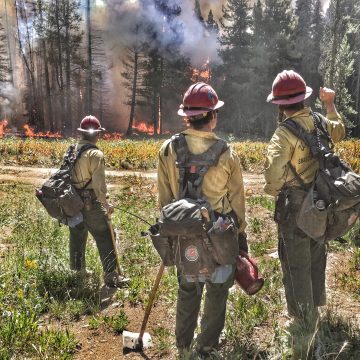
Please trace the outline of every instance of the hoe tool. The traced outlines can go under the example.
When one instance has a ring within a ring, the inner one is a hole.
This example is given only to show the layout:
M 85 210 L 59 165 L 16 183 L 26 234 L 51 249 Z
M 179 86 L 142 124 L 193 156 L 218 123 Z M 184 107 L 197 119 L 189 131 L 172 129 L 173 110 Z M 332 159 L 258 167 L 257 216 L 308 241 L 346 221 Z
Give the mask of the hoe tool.
M 152 340 L 150 334 L 145 331 L 151 310 L 156 293 L 164 270 L 164 264 L 162 263 L 160 267 L 153 287 L 151 292 L 144 316 L 140 331 L 140 333 L 136 333 L 125 331 L 123 333 L 123 348 L 134 349 L 132 350 L 141 351 L 152 346 Z

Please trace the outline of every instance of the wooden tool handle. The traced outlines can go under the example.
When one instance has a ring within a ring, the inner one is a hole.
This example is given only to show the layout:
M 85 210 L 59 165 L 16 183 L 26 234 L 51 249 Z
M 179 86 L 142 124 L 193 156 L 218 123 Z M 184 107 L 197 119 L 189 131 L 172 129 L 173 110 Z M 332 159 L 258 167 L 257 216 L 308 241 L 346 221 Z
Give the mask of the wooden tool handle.
M 147 324 L 148 320 L 151 310 L 156 293 L 162 276 L 164 269 L 165 268 L 164 263 L 161 263 L 154 285 L 151 292 L 147 306 L 145 312 L 138 340 L 140 344 L 141 343 Z
M 110 232 L 113 245 L 115 257 L 116 259 L 116 267 L 119 275 L 122 275 L 121 269 L 120 265 L 119 260 L 116 249 L 116 242 L 114 229 L 112 225 L 111 217 L 108 214 L 107 224 L 108 222 L 108 227 Z

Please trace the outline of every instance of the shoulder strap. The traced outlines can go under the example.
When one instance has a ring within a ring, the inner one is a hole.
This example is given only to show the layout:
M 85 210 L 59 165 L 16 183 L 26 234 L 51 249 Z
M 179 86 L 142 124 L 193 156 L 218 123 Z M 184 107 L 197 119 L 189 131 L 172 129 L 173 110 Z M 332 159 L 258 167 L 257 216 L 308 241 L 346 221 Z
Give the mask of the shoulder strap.
M 302 140 L 310 149 L 311 155 L 317 159 L 320 153 L 318 145 L 318 139 L 316 135 L 316 125 L 315 127 L 315 131 L 311 132 L 307 132 L 302 126 L 292 119 L 288 119 L 279 125 L 286 128 L 298 138 Z M 307 190 L 307 186 L 301 177 L 297 172 L 295 168 L 291 163 L 290 159 L 287 164 L 289 168 L 298 182 L 304 190 Z
M 227 143 L 223 140 L 219 139 L 205 152 L 201 154 L 192 154 L 189 149 L 186 141 L 185 134 L 181 133 L 173 136 L 172 141 L 177 157 L 176 165 L 179 169 L 180 198 L 183 198 L 186 194 L 195 199 L 200 197 L 203 179 L 210 166 L 216 166 L 220 157 L 229 147 Z

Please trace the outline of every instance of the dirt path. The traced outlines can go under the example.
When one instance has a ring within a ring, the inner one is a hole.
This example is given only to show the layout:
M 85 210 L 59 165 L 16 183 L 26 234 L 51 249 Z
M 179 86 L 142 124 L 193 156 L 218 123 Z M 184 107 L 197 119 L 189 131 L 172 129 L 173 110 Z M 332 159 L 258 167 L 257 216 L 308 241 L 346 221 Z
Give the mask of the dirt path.
M 0 169 L 0 182 L 15 182 L 37 186 L 41 185 L 49 176 L 57 170 L 56 168 L 43 168 L 19 166 L 2 166 Z M 120 183 L 121 178 L 125 176 L 139 176 L 150 179 L 155 181 L 157 177 L 155 170 L 149 171 L 107 170 L 106 173 L 109 188 L 121 186 Z M 262 191 L 264 180 L 263 175 L 248 172 L 244 172 L 243 175 L 244 179 L 245 189 L 254 193 L 258 193 Z

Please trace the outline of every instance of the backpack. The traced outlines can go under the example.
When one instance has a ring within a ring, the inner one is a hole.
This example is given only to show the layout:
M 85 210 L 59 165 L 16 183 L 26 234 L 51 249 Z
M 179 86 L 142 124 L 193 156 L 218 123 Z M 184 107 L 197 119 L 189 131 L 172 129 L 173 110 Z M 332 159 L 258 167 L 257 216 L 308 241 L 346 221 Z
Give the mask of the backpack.
M 318 160 L 319 164 L 319 168 L 310 187 L 305 184 L 290 162 L 288 162 L 289 167 L 300 184 L 307 192 L 302 203 L 296 219 L 297 226 L 310 237 L 319 242 L 323 242 L 335 239 L 342 236 L 354 226 L 359 216 L 360 208 L 360 176 L 354 172 L 346 162 L 333 152 L 334 145 L 328 132 L 325 120 L 320 114 L 312 113 L 315 130 L 309 133 L 296 122 L 290 119 L 280 124 L 289 130 L 309 147 L 312 157 Z
M 82 153 L 91 148 L 98 149 L 94 144 L 86 144 L 80 147 L 77 151 L 75 150 L 76 144 L 72 144 L 68 149 L 64 157 L 63 162 L 59 170 L 52 175 L 41 187 L 42 188 L 36 190 L 36 196 L 45 208 L 49 215 L 64 224 L 69 224 L 69 220 L 79 214 L 79 212 L 84 208 L 84 202 L 71 182 L 71 172 L 73 169 L 77 160 L 81 157 Z M 84 189 L 91 183 L 91 178 L 83 188 Z
M 179 200 L 170 203 L 162 208 L 159 221 L 156 225 L 156 230 L 153 229 L 151 237 L 154 245 L 166 266 L 176 265 L 180 273 L 195 280 L 201 277 L 209 280 L 217 265 L 230 264 L 235 263 L 238 253 L 237 230 L 234 220 L 229 215 L 216 214 L 207 200 L 203 196 L 201 189 L 204 177 L 209 168 L 217 165 L 220 157 L 228 148 L 228 144 L 224 141 L 219 139 L 204 153 L 195 155 L 190 152 L 184 134 L 180 133 L 172 137 L 171 141 L 177 156 L 176 166 L 179 170 Z M 170 142 L 163 155 L 167 156 Z M 222 226 L 218 226 L 222 220 Z

